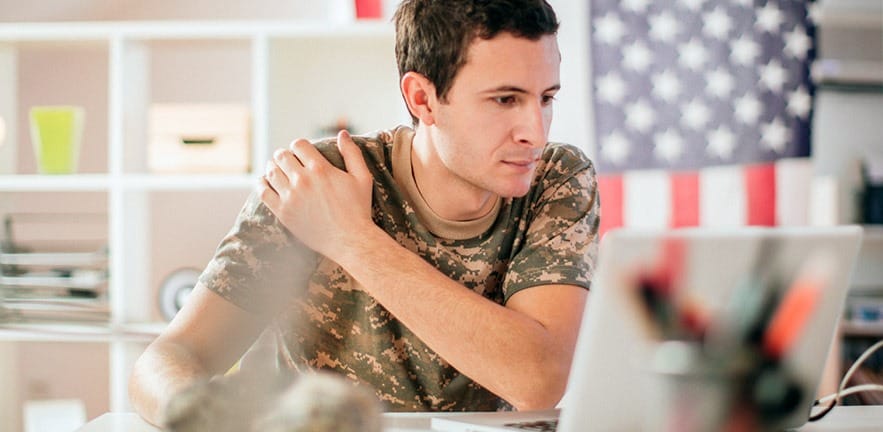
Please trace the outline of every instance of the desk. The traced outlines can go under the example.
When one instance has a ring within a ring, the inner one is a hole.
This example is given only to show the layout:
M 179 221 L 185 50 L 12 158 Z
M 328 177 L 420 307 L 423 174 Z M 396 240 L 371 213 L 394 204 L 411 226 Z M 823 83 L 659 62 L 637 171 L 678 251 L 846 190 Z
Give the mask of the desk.
M 879 432 L 883 427 L 883 405 L 879 406 L 841 406 L 836 408 L 827 416 L 819 422 L 809 424 L 799 429 L 799 432 Z M 76 432 L 157 432 L 160 430 L 143 421 L 136 413 L 107 413 L 91 421 Z M 425 432 L 430 431 L 430 418 L 447 415 L 443 413 L 389 413 L 384 415 L 385 432 Z
M 74 432 L 160 432 L 161 430 L 149 424 L 140 418 L 136 413 L 105 413 Z M 431 431 L 430 426 L 431 418 L 448 415 L 456 413 L 385 413 L 384 418 L 384 432 L 422 432 Z

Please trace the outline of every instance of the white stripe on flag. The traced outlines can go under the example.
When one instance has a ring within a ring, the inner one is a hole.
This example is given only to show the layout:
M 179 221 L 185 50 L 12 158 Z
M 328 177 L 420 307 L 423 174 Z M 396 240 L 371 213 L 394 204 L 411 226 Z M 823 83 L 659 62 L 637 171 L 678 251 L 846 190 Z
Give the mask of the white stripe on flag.
M 776 161 L 776 224 L 784 226 L 807 225 L 809 221 L 809 212 L 810 190 L 812 183 L 812 165 L 809 158 L 789 158 Z
M 840 219 L 838 211 L 838 191 L 839 183 L 835 175 L 815 177 L 812 181 L 810 189 L 809 212 L 809 224 L 813 226 L 825 226 L 836 225 Z
M 660 170 L 637 170 L 624 173 L 623 178 L 623 190 L 624 198 L 623 203 L 624 223 L 625 227 L 650 228 L 666 228 L 670 225 L 671 205 L 671 191 L 668 172 Z
M 699 171 L 699 225 L 704 226 L 744 226 L 747 222 L 747 202 L 744 176 L 741 166 L 723 166 L 706 168 Z

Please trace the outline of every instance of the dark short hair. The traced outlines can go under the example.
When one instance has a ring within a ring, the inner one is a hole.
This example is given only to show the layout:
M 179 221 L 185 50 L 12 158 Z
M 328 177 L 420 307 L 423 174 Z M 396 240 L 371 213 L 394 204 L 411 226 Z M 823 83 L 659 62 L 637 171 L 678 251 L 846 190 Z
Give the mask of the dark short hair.
M 559 24 L 553 8 L 544 0 L 403 0 L 395 13 L 396 41 L 395 51 L 400 79 L 405 73 L 413 71 L 421 74 L 434 84 L 438 99 L 445 101 L 455 76 L 467 61 L 468 48 L 475 38 L 490 39 L 501 33 L 509 33 L 515 36 L 535 40 L 557 32 Z

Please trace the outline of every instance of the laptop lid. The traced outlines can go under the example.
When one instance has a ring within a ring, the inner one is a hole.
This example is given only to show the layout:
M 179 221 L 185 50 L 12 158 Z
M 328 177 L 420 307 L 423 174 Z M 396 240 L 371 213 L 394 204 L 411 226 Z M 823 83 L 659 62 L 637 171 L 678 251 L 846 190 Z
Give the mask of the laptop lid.
M 684 291 L 714 319 L 725 313 L 735 292 L 743 287 L 747 275 L 760 272 L 782 283 L 772 289 L 784 291 L 796 275 L 807 271 L 807 263 L 824 261 L 827 271 L 819 298 L 798 338 L 785 354 L 783 363 L 803 390 L 798 408 L 776 425 L 781 428 L 798 427 L 807 421 L 843 306 L 862 237 L 861 227 L 853 226 L 830 227 L 768 228 L 743 227 L 729 229 L 713 228 L 696 228 L 666 231 L 615 230 L 607 233 L 602 242 L 598 265 L 584 315 L 563 407 L 559 432 L 570 432 L 586 430 L 627 431 L 641 430 L 647 421 L 656 421 L 651 414 L 660 404 L 651 390 L 657 382 L 649 360 L 660 344 L 636 308 L 634 294 L 636 275 L 658 267 L 666 258 L 667 245 L 677 242 L 682 253 L 679 289 Z

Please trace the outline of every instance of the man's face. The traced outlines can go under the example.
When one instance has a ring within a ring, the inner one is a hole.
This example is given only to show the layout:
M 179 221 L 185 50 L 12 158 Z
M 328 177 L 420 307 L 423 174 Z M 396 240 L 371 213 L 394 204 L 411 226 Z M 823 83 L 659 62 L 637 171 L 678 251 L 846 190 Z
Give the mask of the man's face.
M 471 188 L 506 197 L 517 197 L 525 195 L 529 189 L 537 163 L 546 143 L 553 112 L 552 102 L 559 87 L 559 72 L 560 58 L 556 36 L 548 35 L 534 41 L 503 33 L 489 40 L 477 38 L 470 46 L 467 61 L 456 76 L 445 101 L 437 104 L 431 132 L 439 160 L 451 175 L 450 181 L 463 182 Z

